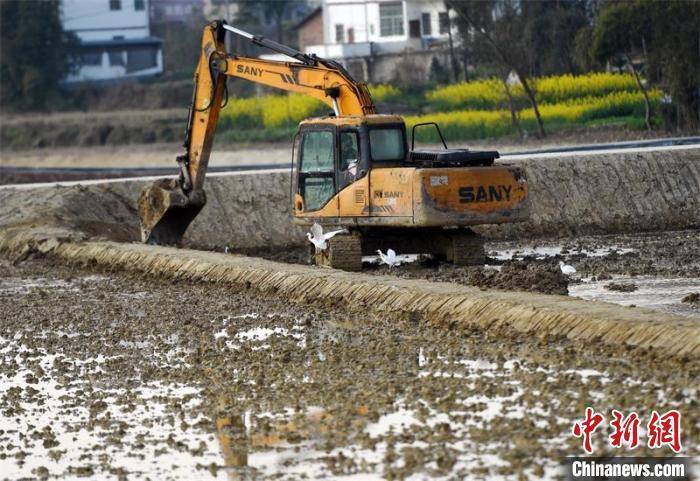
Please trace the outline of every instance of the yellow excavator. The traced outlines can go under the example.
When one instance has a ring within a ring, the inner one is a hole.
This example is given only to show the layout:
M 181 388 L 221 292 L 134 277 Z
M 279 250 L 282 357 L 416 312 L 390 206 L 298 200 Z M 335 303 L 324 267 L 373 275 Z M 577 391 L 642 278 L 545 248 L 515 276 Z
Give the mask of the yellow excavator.
M 180 170 L 178 178 L 159 180 L 142 191 L 138 204 L 143 242 L 160 244 L 179 244 L 189 225 L 206 203 L 204 182 L 220 109 L 227 96 L 226 81 L 228 76 L 310 96 L 325 102 L 333 111 L 328 116 L 306 119 L 300 123 L 293 145 L 292 213 L 295 223 L 307 226 L 317 223 L 326 228 L 342 228 L 346 231 L 329 239 L 326 249 L 316 252 L 316 263 L 347 270 L 360 270 L 363 255 L 373 254 L 379 249 L 393 248 L 397 253 L 427 253 L 459 265 L 484 263 L 483 241 L 468 226 L 524 221 L 528 216 L 528 186 L 522 167 L 503 164 L 494 165 L 498 152 L 448 149 L 438 125 L 432 122 L 412 126 L 410 150 L 405 123 L 399 115 L 378 115 L 366 84 L 355 81 L 339 62 L 303 53 L 263 37 L 256 36 L 217 20 L 204 27 L 200 58 L 194 77 L 194 92 L 190 108 L 183 155 L 176 157 Z M 226 31 L 236 34 L 253 43 L 290 57 L 293 61 L 285 62 L 231 55 L 227 53 L 224 42 Z M 421 150 L 413 148 L 417 127 L 436 129 L 444 148 Z

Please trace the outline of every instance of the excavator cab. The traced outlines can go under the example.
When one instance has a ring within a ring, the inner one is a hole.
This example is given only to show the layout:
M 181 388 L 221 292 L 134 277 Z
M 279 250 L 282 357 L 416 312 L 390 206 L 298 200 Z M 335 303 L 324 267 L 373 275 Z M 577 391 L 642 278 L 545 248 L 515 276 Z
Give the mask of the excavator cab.
M 306 120 L 301 123 L 297 133 L 295 147 L 295 183 L 294 210 L 295 216 L 306 218 L 320 216 L 321 223 L 327 223 L 331 217 L 369 215 L 369 191 L 357 185 L 366 185 L 373 160 L 396 165 L 402 164 L 406 157 L 407 147 L 404 122 L 399 116 L 374 114 L 367 116 L 331 116 Z M 353 198 L 351 203 L 343 202 L 342 206 L 337 194 L 353 186 Z

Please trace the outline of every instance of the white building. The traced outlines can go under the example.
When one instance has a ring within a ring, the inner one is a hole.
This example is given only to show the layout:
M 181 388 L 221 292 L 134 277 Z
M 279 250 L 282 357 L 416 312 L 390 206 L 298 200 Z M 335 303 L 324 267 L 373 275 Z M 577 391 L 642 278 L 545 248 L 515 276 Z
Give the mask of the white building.
M 305 46 L 305 52 L 340 61 L 358 78 L 373 81 L 390 81 L 395 77 L 397 62 L 409 60 L 421 72 L 414 72 L 426 78 L 434 56 L 447 66 L 451 24 L 444 0 L 324 0 L 322 4 L 322 33 L 323 43 Z M 309 37 L 309 32 L 301 32 L 303 28 L 317 28 L 312 21 L 300 27 L 300 37 L 304 33 Z
M 65 79 L 66 83 L 89 82 L 112 82 L 130 78 L 154 76 L 163 73 L 162 40 L 150 36 L 149 9 L 149 0 L 62 0 L 61 18 L 64 30 L 75 32 L 81 42 L 80 68 Z

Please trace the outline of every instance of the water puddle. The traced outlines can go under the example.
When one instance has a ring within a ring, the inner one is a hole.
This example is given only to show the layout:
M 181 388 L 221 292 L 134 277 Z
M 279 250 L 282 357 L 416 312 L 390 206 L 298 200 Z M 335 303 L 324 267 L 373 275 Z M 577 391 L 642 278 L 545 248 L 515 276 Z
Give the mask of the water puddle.
M 414 355 L 419 377 L 459 379 L 471 394 L 456 401 L 459 409 L 444 409 L 438 399 L 420 399 L 416 402 L 400 398 L 394 402 L 394 409 L 372 418 L 366 406 L 355 405 L 355 424 L 366 442 L 322 449 L 326 427 L 325 421 L 333 416 L 320 407 L 309 407 L 301 414 L 290 407 L 277 414 L 247 412 L 234 418 L 224 418 L 217 421 L 218 436 L 227 471 L 235 480 L 251 477 L 279 477 L 283 479 L 385 479 L 387 467 L 402 473 L 404 479 L 425 479 L 432 470 L 431 479 L 455 479 L 463 477 L 460 473 L 481 472 L 479 479 L 496 480 L 519 480 L 516 474 L 509 475 L 498 472 L 498 468 L 509 468 L 509 462 L 501 456 L 505 444 L 490 442 L 485 443 L 474 437 L 474 430 L 489 430 L 491 425 L 527 417 L 537 429 L 546 429 L 561 423 L 561 434 L 547 441 L 554 447 L 567 441 L 569 420 L 555 418 L 552 414 L 552 406 L 537 398 L 539 392 L 528 389 L 515 377 L 516 371 L 541 376 L 544 383 L 560 383 L 562 374 L 585 384 L 594 380 L 604 384 L 611 381 L 606 373 L 590 369 L 572 369 L 562 372 L 551 369 L 523 367 L 520 359 L 511 359 L 495 362 L 478 358 L 454 358 L 420 348 Z M 419 459 L 423 451 L 434 448 L 425 439 L 438 443 L 441 433 L 449 433 L 441 447 L 455 456 L 447 467 L 428 464 L 423 469 L 412 472 L 412 458 Z M 556 479 L 560 473 L 557 460 L 540 459 L 543 470 L 530 479 Z M 484 380 L 500 387 L 493 392 L 483 392 Z M 602 393 L 591 389 L 590 399 L 600 401 L 606 396 Z
M 0 294 L 10 294 L 17 295 L 25 294 L 34 289 L 52 289 L 64 291 L 77 291 L 81 290 L 71 282 L 62 280 L 50 280 L 46 278 L 35 278 L 31 279 L 15 277 L 5 277 L 0 279 Z
M 223 327 L 213 334 L 214 339 L 228 348 L 235 350 L 239 349 L 247 343 L 250 345 L 251 350 L 268 349 L 271 347 L 271 343 L 264 343 L 272 338 L 290 338 L 296 340 L 299 347 L 304 347 L 306 342 L 306 335 L 304 331 L 304 326 L 296 324 L 290 328 L 276 327 L 268 327 L 263 325 L 259 325 L 240 330 L 236 329 L 236 319 L 259 319 L 258 313 L 251 313 L 241 315 L 228 317 L 222 320 Z M 269 314 L 268 318 L 275 317 L 277 314 Z
M 590 249 L 569 249 L 561 245 L 547 246 L 541 246 L 527 245 L 514 249 L 497 249 L 489 251 L 488 256 L 502 261 L 513 260 L 522 260 L 525 258 L 534 258 L 538 260 L 543 260 L 549 257 L 553 257 L 558 256 L 565 259 L 574 256 L 601 257 L 615 253 L 620 256 L 637 250 L 630 248 L 624 248 L 614 245 Z
M 433 255 L 427 254 L 396 254 L 396 266 L 413 263 L 420 262 L 431 259 Z M 368 255 L 366 256 L 362 256 L 362 263 L 365 264 L 378 265 L 382 265 L 383 263 L 379 255 Z
M 605 301 L 625 306 L 638 306 L 685 316 L 700 320 L 700 308 L 691 304 L 681 302 L 686 295 L 692 292 L 700 292 L 700 279 L 686 278 L 660 278 L 648 276 L 613 276 L 613 280 L 592 281 L 569 285 L 569 292 L 570 296 L 584 299 Z M 631 292 L 621 292 L 605 288 L 611 283 L 626 284 L 634 284 L 638 288 Z
M 22 277 L 4 277 L 0 278 L 0 295 L 4 294 L 21 295 L 29 293 L 32 289 L 56 290 L 66 292 L 77 292 L 87 287 L 109 281 L 109 277 L 97 275 L 89 275 L 68 280 L 58 279 L 50 279 L 43 277 L 36 277 L 32 278 Z
M 220 459 L 214 436 L 191 426 L 210 421 L 188 415 L 201 402 L 199 389 L 176 383 L 144 382 L 134 389 L 97 387 L 90 381 L 110 359 L 102 356 L 91 359 L 72 359 L 65 356 L 27 348 L 10 339 L 0 338 L 0 360 L 17 362 L 20 367 L 12 376 L 0 375 L 0 391 L 4 408 L 0 421 L 0 469 L 3 479 L 28 479 L 54 477 L 65 479 L 92 477 L 103 479 L 143 478 L 160 479 L 191 479 L 203 462 L 217 463 Z M 54 367 L 63 364 L 78 367 L 79 375 L 68 382 L 60 375 L 56 377 Z M 24 359 L 38 357 L 42 375 L 36 375 L 37 370 L 22 367 Z M 175 402 L 180 408 L 178 420 L 173 415 L 172 408 Z M 94 395 L 85 398 L 87 391 Z

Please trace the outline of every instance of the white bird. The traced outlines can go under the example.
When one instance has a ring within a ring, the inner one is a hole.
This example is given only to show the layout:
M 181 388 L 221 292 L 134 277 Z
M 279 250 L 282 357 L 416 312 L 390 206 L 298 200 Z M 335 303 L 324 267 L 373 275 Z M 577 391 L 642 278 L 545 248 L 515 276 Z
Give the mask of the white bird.
M 577 272 L 575 268 L 573 266 L 565 264 L 564 263 L 563 261 L 560 261 L 559 264 L 561 272 L 565 275 L 569 276 L 574 274 Z
M 306 234 L 308 240 L 315 246 L 316 250 L 325 250 L 328 246 L 327 241 L 331 238 L 340 233 L 345 233 L 349 232 L 345 229 L 342 229 L 325 233 L 324 234 L 322 226 L 315 222 L 311 227 L 310 232 Z
M 389 248 L 385 254 L 380 250 L 376 250 L 379 256 L 382 263 L 387 265 L 391 268 L 400 265 L 401 262 L 397 258 L 396 254 L 394 250 Z

